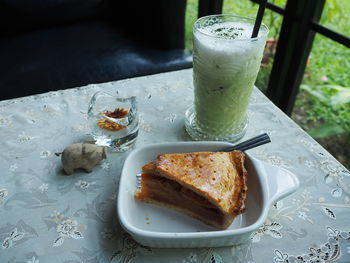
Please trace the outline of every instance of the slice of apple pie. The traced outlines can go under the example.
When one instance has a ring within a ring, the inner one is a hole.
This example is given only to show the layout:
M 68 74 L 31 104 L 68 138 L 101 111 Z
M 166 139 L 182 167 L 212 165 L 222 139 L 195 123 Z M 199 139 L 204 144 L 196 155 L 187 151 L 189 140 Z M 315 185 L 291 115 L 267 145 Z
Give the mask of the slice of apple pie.
M 160 154 L 155 161 L 147 164 L 142 169 L 141 187 L 135 191 L 135 198 L 142 201 L 153 203 L 176 209 L 217 228 L 224 229 L 229 227 L 237 215 L 243 213 L 245 209 L 245 203 L 247 188 L 247 173 L 244 167 L 244 162 L 245 156 L 243 152 L 237 151 L 230 152 L 200 152 L 169 154 Z

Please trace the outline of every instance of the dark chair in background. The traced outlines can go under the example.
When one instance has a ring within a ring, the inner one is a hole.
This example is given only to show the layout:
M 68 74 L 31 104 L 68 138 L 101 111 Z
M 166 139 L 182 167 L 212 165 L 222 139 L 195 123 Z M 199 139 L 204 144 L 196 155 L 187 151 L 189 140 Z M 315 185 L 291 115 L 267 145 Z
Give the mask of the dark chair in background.
M 98 83 L 192 67 L 192 58 L 190 53 L 184 49 L 185 19 L 186 0 L 169 1 L 165 0 L 144 1 L 140 0 L 132 1 L 100 0 L 65 0 L 61 1 L 53 0 L 40 1 L 34 0 L 0 0 L 0 100 L 36 94 L 55 90 L 71 88 L 86 85 L 92 83 Z

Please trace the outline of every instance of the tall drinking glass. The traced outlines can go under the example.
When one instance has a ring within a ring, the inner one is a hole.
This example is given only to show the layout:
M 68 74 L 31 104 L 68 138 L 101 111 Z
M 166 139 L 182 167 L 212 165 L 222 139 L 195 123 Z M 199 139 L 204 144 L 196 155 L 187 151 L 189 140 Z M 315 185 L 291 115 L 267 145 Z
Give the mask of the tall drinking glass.
M 199 18 L 193 26 L 193 70 L 194 92 L 194 105 L 187 110 L 185 122 L 186 130 L 194 140 L 219 140 L 236 141 L 244 135 L 248 126 L 247 109 L 249 101 L 260 66 L 268 32 L 266 24 L 261 26 L 257 37 L 251 38 L 255 20 L 248 18 L 232 15 L 215 15 Z

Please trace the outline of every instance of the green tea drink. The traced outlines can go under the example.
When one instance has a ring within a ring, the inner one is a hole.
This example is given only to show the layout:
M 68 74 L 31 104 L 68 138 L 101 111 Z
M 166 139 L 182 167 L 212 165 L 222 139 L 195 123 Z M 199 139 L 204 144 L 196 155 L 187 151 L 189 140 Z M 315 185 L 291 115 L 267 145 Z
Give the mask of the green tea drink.
M 260 29 L 258 37 L 252 39 L 251 36 L 254 24 L 254 20 L 246 18 L 229 15 L 218 15 L 200 18 L 194 25 L 193 30 L 193 70 L 195 101 L 195 111 L 196 125 L 200 132 L 215 136 L 225 136 L 242 132 L 246 125 L 246 114 L 250 96 L 259 70 L 268 31 L 267 27 L 263 25 Z

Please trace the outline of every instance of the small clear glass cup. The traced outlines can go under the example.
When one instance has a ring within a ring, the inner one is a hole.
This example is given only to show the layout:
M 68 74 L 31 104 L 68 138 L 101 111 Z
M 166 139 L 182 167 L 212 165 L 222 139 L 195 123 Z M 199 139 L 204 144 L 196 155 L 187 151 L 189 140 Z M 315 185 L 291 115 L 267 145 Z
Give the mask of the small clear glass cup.
M 247 109 L 249 101 L 260 66 L 269 29 L 262 23 L 257 37 L 251 38 L 255 20 L 250 18 L 224 14 L 203 17 L 197 20 L 193 26 L 193 68 L 194 104 L 185 112 L 185 126 L 188 133 L 193 139 L 198 140 L 236 141 L 243 137 L 248 127 Z
M 139 127 L 139 122 L 136 97 L 134 96 L 126 96 L 117 91 L 118 92 L 114 95 L 101 91 L 94 94 L 91 99 L 88 110 L 88 119 L 91 129 L 91 133 L 96 145 L 109 147 L 110 150 L 114 152 L 123 152 L 129 149 L 137 139 Z

